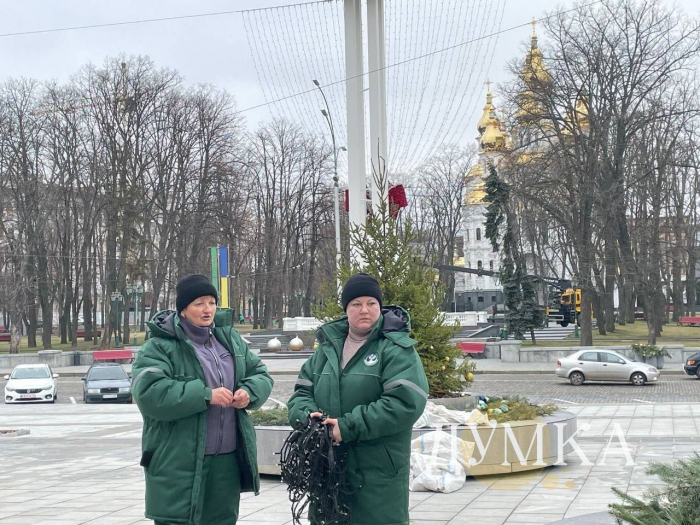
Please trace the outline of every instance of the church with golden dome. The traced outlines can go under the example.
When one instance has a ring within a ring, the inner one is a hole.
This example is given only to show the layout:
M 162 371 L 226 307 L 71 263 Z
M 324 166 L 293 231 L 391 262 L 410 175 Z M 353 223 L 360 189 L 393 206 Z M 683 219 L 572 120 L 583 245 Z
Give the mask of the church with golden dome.
M 487 206 L 485 202 L 485 181 L 490 165 L 498 166 L 512 149 L 511 137 L 497 112 L 489 81 L 487 81 L 486 102 L 477 125 L 478 161 L 469 171 L 461 236 L 463 240 L 464 257 L 456 257 L 453 264 L 476 270 L 499 271 L 500 254 L 494 250 L 485 235 L 485 225 Z M 502 305 L 504 301 L 502 285 L 496 276 L 460 273 L 456 277 L 455 294 L 456 310 L 493 311 L 494 305 Z M 536 142 L 530 135 L 528 123 L 542 114 L 529 89 L 525 89 L 518 99 L 518 109 L 515 116 L 518 139 L 533 145 L 531 149 L 537 149 Z M 527 87 L 536 82 L 549 82 L 551 78 L 545 67 L 542 53 L 538 46 L 533 22 L 533 32 L 530 45 L 521 74 Z M 518 158 L 535 153 L 519 149 Z

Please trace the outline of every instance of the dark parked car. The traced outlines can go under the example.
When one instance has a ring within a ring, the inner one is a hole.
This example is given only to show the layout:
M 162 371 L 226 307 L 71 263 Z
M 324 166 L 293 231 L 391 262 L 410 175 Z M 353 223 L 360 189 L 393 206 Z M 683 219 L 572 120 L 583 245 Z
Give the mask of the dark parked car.
M 123 402 L 132 403 L 131 386 L 131 379 L 119 363 L 96 363 L 91 366 L 86 375 L 82 380 L 84 381 L 83 396 L 84 403 L 103 402 Z
M 684 370 L 686 374 L 690 375 L 694 375 L 700 379 L 700 351 L 688 358 L 684 365 Z

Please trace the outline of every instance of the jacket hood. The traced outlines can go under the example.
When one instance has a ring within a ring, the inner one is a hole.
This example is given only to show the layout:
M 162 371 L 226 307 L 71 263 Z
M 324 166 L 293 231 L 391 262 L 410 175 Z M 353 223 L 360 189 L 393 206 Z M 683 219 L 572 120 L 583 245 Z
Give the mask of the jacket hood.
M 173 310 L 163 310 L 156 313 L 147 324 L 149 335 L 149 337 L 164 337 L 175 338 L 176 336 L 175 324 L 176 312 Z
M 147 324 L 148 327 L 149 337 L 160 337 L 181 339 L 184 335 L 180 326 L 180 319 L 175 310 L 163 310 L 156 313 Z M 219 328 L 232 325 L 232 311 L 229 309 L 217 309 L 214 319 L 214 326 Z
M 410 333 L 411 329 L 410 316 L 406 310 L 401 307 L 393 305 L 388 305 L 382 309 L 383 321 L 382 330 L 384 333 L 397 332 L 403 332 Z
M 387 305 L 382 308 L 381 315 L 370 335 L 370 339 L 377 336 L 386 338 L 403 347 L 411 347 L 417 342 L 410 337 L 411 326 L 409 313 L 402 307 L 394 305 Z M 317 332 L 321 337 L 326 336 L 335 339 L 344 339 L 347 335 L 349 328 L 347 314 L 339 319 L 325 324 L 320 327 Z

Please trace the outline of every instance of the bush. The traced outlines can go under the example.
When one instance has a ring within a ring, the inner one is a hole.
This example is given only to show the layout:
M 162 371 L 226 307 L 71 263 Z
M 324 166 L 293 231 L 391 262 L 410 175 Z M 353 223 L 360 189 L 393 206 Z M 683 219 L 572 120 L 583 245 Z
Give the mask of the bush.
M 283 409 L 258 410 L 250 411 L 249 415 L 254 426 L 285 426 L 289 425 L 288 412 L 287 408 L 281 408 Z
M 655 345 L 649 344 L 639 343 L 635 343 L 631 345 L 632 351 L 637 354 L 644 358 L 657 357 L 671 357 L 667 350 L 663 347 L 659 347 Z
M 687 460 L 680 460 L 672 464 L 653 463 L 647 468 L 646 475 L 656 475 L 667 485 L 662 489 L 652 489 L 644 494 L 645 501 L 630 496 L 626 493 L 616 488 L 611 490 L 622 499 L 622 503 L 610 505 L 610 514 L 617 519 L 618 524 L 627 523 L 633 525 L 695 525 L 700 523 L 700 457 L 697 453 Z
M 531 403 L 525 398 L 516 396 L 507 398 L 495 397 L 489 397 L 486 410 L 481 411 L 488 413 L 489 419 L 497 421 L 499 423 L 529 420 L 533 420 L 539 417 L 550 415 L 557 411 L 559 407 L 553 404 L 537 405 Z M 499 409 L 505 403 L 508 407 L 508 411 L 498 414 L 494 410 Z
M 555 404 L 549 404 L 540 406 L 532 404 L 526 399 L 521 397 L 516 396 L 507 398 L 495 397 L 490 397 L 486 412 L 490 409 L 500 408 L 504 401 L 508 404 L 508 412 L 500 414 L 489 413 L 489 418 L 495 420 L 499 423 L 516 421 L 531 420 L 541 416 L 550 415 L 559 409 Z M 289 425 L 288 416 L 288 410 L 285 408 L 281 409 L 261 410 L 250 411 L 249 415 L 252 421 L 255 426 L 285 426 Z

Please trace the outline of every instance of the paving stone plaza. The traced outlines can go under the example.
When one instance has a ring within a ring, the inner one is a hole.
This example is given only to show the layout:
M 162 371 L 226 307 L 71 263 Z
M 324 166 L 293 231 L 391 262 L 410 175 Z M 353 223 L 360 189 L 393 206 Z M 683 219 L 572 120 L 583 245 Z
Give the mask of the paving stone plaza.
M 569 405 L 565 409 L 578 415 L 581 432 L 576 441 L 589 463 L 575 453 L 566 457 L 566 464 L 528 473 L 469 478 L 463 488 L 451 494 L 411 493 L 411 522 L 417 525 L 468 524 L 492 525 L 509 524 L 549 524 L 558 520 L 603 511 L 616 499 L 610 489 L 615 486 L 638 496 L 659 481 L 644 473 L 649 461 L 669 461 L 689 456 L 697 447 L 697 437 L 700 430 L 700 405 L 683 403 L 637 403 L 616 405 L 588 404 Z M 123 525 L 151 522 L 143 517 L 143 473 L 139 465 L 141 418 L 135 405 L 106 405 L 58 404 L 45 406 L 0 406 L 0 423 L 3 428 L 21 428 L 31 430 L 27 436 L 0 438 L 0 450 L 3 467 L 0 471 L 0 525 Z M 244 494 L 241 504 L 241 523 L 287 524 L 292 522 L 286 488 L 275 477 L 263 477 L 261 495 Z M 609 440 L 614 433 L 624 436 L 634 463 L 630 466 L 622 452 L 619 437 Z

